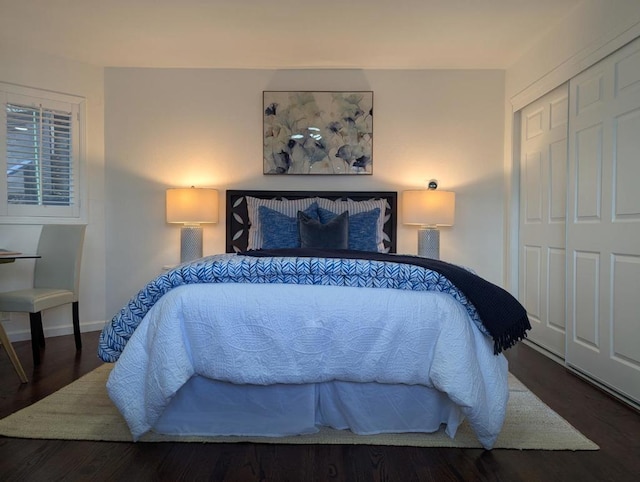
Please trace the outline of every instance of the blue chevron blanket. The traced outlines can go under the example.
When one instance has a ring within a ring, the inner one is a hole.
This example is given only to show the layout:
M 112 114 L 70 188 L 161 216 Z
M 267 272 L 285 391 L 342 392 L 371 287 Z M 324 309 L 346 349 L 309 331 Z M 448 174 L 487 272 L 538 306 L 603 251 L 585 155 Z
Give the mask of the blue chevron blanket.
M 100 336 L 98 355 L 105 362 L 117 361 L 127 342 L 145 315 L 162 296 L 178 286 L 199 283 L 266 283 L 320 285 L 398 289 L 405 290 L 446 292 L 463 305 L 473 321 L 484 334 L 490 336 L 474 305 L 463 292 L 445 276 L 437 271 L 417 265 L 368 259 L 352 259 L 313 257 L 256 257 L 231 254 L 222 254 L 207 257 L 177 267 L 155 278 L 134 296 L 104 328 Z

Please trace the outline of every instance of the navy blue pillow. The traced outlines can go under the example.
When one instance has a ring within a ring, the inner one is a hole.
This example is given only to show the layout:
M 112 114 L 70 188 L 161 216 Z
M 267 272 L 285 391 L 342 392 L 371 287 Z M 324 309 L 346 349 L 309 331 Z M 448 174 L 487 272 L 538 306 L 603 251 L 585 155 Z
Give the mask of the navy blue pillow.
M 299 210 L 297 215 L 299 232 L 302 248 L 333 249 L 348 249 L 349 233 L 349 218 L 348 211 L 336 216 L 325 224 Z
M 263 206 L 258 207 L 258 214 L 262 228 L 262 243 L 261 248 L 266 249 L 296 248 L 300 247 L 300 239 L 298 229 L 297 218 L 287 216 L 277 211 Z M 302 212 L 314 219 L 318 220 L 318 203 L 314 203 Z
M 377 233 L 378 219 L 380 215 L 380 208 L 351 215 L 349 215 L 348 232 L 348 249 L 352 250 L 369 251 L 378 251 L 377 238 Z M 326 224 L 338 215 L 328 210 L 318 207 L 318 213 L 320 222 Z

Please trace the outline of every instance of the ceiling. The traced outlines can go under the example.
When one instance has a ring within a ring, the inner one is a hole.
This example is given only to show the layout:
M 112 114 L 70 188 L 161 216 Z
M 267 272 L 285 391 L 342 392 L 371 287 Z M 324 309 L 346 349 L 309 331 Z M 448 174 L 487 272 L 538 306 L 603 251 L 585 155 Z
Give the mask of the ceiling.
M 0 43 L 6 46 L 26 47 L 101 66 L 223 68 L 328 68 L 417 69 L 434 68 L 503 69 L 508 67 L 546 31 L 584 0 L 171 0 L 0 0 Z

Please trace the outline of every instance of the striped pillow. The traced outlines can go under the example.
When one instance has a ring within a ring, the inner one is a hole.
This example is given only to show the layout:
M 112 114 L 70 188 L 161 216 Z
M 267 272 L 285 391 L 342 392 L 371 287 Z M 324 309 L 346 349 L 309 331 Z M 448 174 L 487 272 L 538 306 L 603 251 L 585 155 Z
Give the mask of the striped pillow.
M 290 218 L 297 219 L 297 211 L 304 211 L 312 204 L 318 201 L 318 198 L 308 198 L 289 200 L 261 199 L 250 196 L 246 196 L 249 223 L 248 244 L 247 249 L 261 249 L 263 246 L 263 231 L 259 213 L 259 208 L 264 207 L 280 213 Z

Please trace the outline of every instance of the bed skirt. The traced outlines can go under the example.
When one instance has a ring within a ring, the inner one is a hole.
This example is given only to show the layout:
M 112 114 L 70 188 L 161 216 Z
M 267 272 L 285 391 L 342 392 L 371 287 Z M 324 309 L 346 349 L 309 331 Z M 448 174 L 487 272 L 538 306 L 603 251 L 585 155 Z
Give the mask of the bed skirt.
M 179 390 L 152 430 L 158 433 L 176 435 L 220 436 L 225 435 L 274 437 L 315 433 L 321 425 L 337 429 L 348 429 L 357 434 L 364 435 L 383 433 L 418 432 L 432 433 L 438 430 L 442 424 L 446 424 L 446 433 L 453 438 L 464 417 L 459 408 L 442 392 L 418 385 L 342 382 L 338 381 L 310 384 L 286 384 L 266 385 L 236 384 L 212 380 L 199 376 L 194 376 Z

